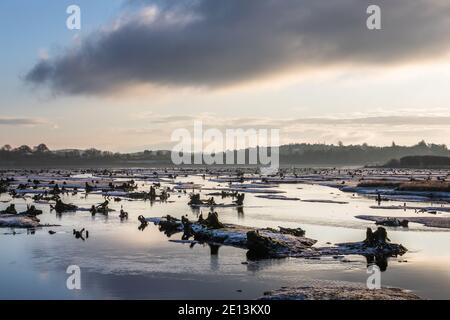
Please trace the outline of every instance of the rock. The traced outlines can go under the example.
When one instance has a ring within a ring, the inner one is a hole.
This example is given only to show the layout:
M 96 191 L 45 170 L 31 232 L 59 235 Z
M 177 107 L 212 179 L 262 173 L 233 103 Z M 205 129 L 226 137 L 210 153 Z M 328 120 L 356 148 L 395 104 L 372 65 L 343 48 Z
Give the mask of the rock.
M 364 241 L 368 246 L 374 247 L 380 245 L 384 245 L 389 241 L 391 241 L 387 237 L 387 233 L 386 229 L 382 227 L 378 227 L 378 228 L 374 233 L 371 228 L 367 228 L 366 234 L 366 238 Z
M 399 219 L 405 219 L 409 221 L 410 222 L 422 224 L 427 227 L 443 228 L 450 229 L 450 217 L 407 217 L 405 218 L 396 218 Z M 359 215 L 355 217 L 363 220 L 368 220 L 377 222 L 382 221 L 386 218 L 379 216 Z
M 138 217 L 139 223 L 140 221 L 140 226 L 138 228 L 139 231 L 144 231 L 148 225 L 148 221 L 141 215 Z
M 188 205 L 192 206 L 195 205 L 201 205 L 205 203 L 200 199 L 200 194 L 192 194 L 190 197 L 190 202 L 189 200 Z
M 325 247 L 320 249 L 323 254 L 342 255 L 356 254 L 366 256 L 375 256 L 384 257 L 401 256 L 408 251 L 405 247 L 400 244 L 396 244 L 390 243 L 387 234 L 386 229 L 379 227 L 374 233 L 369 227 L 367 230 L 367 236 L 365 240 L 360 242 L 344 243 L 336 244 L 336 247 Z
M 268 231 L 263 229 L 264 230 L 259 230 L 249 231 L 247 234 L 247 247 L 249 250 L 246 255 L 251 259 L 256 259 L 289 256 L 293 253 L 304 252 L 310 250 L 311 246 L 315 244 L 315 240 L 289 234 L 280 233 L 276 233 L 272 231 Z
M 224 228 L 224 225 L 219 221 L 217 212 L 210 212 L 208 215 L 208 217 L 202 223 L 210 229 L 220 229 Z
M 271 239 L 267 237 L 261 236 L 257 230 L 255 231 L 249 231 L 247 234 L 247 246 L 250 251 L 246 254 L 253 259 L 258 258 L 267 258 L 273 256 L 280 247 L 276 242 Z
M 85 241 L 85 239 L 89 238 L 89 231 L 86 231 L 85 228 L 84 228 L 79 231 L 73 229 L 73 235 L 74 235 L 76 239 L 83 239 L 81 240 Z
M 32 205 L 27 209 L 28 210 L 19 214 L 23 215 L 34 216 L 41 215 L 43 213 L 42 210 L 38 210 L 34 205 Z
M 241 206 L 242 206 L 245 198 L 245 194 L 243 193 L 239 194 L 236 194 L 236 200 L 234 202 L 236 205 Z
M 3 214 L 1 215 L 0 216 L 0 227 L 19 228 L 35 228 L 40 226 L 39 222 L 41 221 L 34 216 L 29 216 L 14 214 L 13 215 L 9 214 Z
M 279 226 L 280 232 L 283 234 L 290 234 L 298 237 L 302 237 L 305 235 L 306 231 L 300 228 L 293 229 L 289 228 L 286 228 Z
M 51 209 L 56 211 L 59 214 L 66 212 L 69 212 L 76 211 L 78 207 L 74 205 L 70 204 L 67 204 L 63 203 L 59 198 L 56 202 L 55 206 L 51 206 Z
M 385 219 L 380 221 L 376 221 L 376 225 L 381 225 L 389 227 L 401 227 L 408 228 L 409 221 L 405 219 L 401 220 L 396 218 L 387 218 Z
M 382 288 L 378 290 L 371 290 L 365 287 L 341 285 L 342 286 L 309 286 L 294 288 L 283 288 L 273 291 L 265 292 L 263 297 L 259 298 L 259 300 L 420 300 L 420 297 L 412 293 L 402 289 L 396 288 Z
M 10 204 L 4 211 L 0 211 L 0 214 L 17 214 L 16 207 L 15 209 L 15 204 Z
M 123 209 L 123 207 L 121 207 L 120 214 L 119 213 L 119 218 L 122 220 L 128 219 L 128 212 L 125 212 Z

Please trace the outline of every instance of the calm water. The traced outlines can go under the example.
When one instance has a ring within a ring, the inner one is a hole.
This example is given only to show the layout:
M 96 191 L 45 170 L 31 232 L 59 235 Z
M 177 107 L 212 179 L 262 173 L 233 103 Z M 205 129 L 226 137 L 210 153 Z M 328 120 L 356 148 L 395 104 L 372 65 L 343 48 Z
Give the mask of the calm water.
M 137 216 L 153 217 L 169 214 L 178 217 L 187 214 L 194 220 L 198 213 L 193 211 L 187 206 L 188 196 L 172 193 L 171 203 L 151 203 L 140 201 L 125 201 L 110 204 L 116 211 L 105 217 L 100 215 L 94 218 L 88 212 L 66 213 L 59 217 L 54 213 L 50 213 L 48 204 L 36 204 L 45 213 L 40 217 L 41 222 L 62 225 L 51 229 L 58 232 L 51 236 L 46 229 L 37 230 L 34 234 L 27 234 L 26 230 L 17 230 L 14 236 L 11 229 L 0 229 L 0 299 L 109 299 L 251 299 L 259 297 L 266 291 L 286 286 L 296 286 L 314 283 L 328 283 L 338 281 L 365 283 L 367 278 L 365 258 L 357 256 L 347 257 L 348 262 L 340 262 L 330 258 L 320 260 L 288 259 L 241 263 L 247 260 L 244 250 L 228 247 L 220 247 L 218 255 L 211 255 L 209 246 L 197 245 L 193 248 L 179 243 L 173 243 L 153 225 L 142 231 L 138 230 Z M 318 245 L 361 240 L 365 237 L 365 229 L 374 223 L 355 219 L 355 215 L 362 214 L 406 216 L 415 215 L 414 211 L 375 210 L 368 208 L 376 203 L 371 200 L 345 193 L 329 187 L 296 184 L 292 185 L 281 185 L 278 189 L 286 191 L 286 195 L 309 199 L 319 199 L 349 201 L 349 205 L 261 199 L 246 193 L 244 213 L 239 213 L 233 208 L 217 209 L 221 221 L 257 227 L 303 227 L 308 237 L 319 240 Z M 425 298 L 450 299 L 450 232 L 411 224 L 409 230 L 388 230 L 392 242 L 401 243 L 410 250 L 404 257 L 390 259 L 388 269 L 382 273 L 382 285 L 408 289 Z M 69 265 L 79 265 L 82 273 L 82 290 L 72 292 L 66 288 L 66 270 Z M 79 195 L 62 198 L 64 202 L 71 202 L 87 208 L 104 200 L 100 195 Z M 91 233 L 88 240 L 83 242 L 72 235 L 72 228 L 78 229 L 85 228 Z M 195 177 L 187 177 L 176 181 L 193 181 L 210 186 L 218 185 Z M 121 204 L 130 215 L 129 220 L 121 223 L 118 214 Z M 14 200 L 18 211 L 25 210 L 28 201 Z M 145 182 L 138 182 L 142 189 L 147 191 L 150 185 Z M 3 195 L 0 200 L 8 200 L 9 196 Z M 182 235 L 175 235 L 170 239 L 179 239 Z M 4 208 L 7 204 L 1 203 L 0 208 Z

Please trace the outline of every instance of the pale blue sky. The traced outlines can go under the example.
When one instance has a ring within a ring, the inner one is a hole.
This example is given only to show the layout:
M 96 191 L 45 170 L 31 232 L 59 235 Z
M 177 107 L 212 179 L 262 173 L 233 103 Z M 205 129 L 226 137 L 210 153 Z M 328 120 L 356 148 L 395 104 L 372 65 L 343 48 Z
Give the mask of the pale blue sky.
M 77 34 L 83 35 L 88 33 L 113 17 L 121 6 L 122 0 L 82 0 L 78 1 L 68 0 L 5 0 L 0 2 L 0 40 L 2 44 L 0 55 L 2 66 L 0 78 L 2 97 L 2 101 L 12 102 L 27 93 L 22 90 L 23 83 L 20 78 L 26 73 L 39 56 L 40 51 L 46 51 L 50 54 L 69 44 L 72 38 Z M 71 4 L 78 4 L 82 9 L 82 31 L 71 31 L 66 28 L 66 8 Z M 6 109 L 2 102 L 1 107 L 3 112 L 12 111 Z
M 262 28 L 257 19 L 264 19 L 265 10 L 244 8 L 237 0 L 229 1 L 226 10 L 209 4 L 207 0 L 185 2 L 203 4 L 201 8 L 187 6 L 169 10 L 158 8 L 158 1 L 143 0 L 132 14 L 125 14 L 126 6 L 124 0 L 2 0 L 0 4 L 0 65 L 0 143 L 13 145 L 47 143 L 52 148 L 74 147 L 79 148 L 95 147 L 117 151 L 129 151 L 144 148 L 170 147 L 170 132 L 179 127 L 192 127 L 193 116 L 219 128 L 230 126 L 282 126 L 282 142 L 308 142 L 388 144 L 394 140 L 398 143 L 411 144 L 424 138 L 433 142 L 450 144 L 450 129 L 448 125 L 432 122 L 422 126 L 409 124 L 400 117 L 441 117 L 450 115 L 450 68 L 448 27 L 448 16 L 440 18 L 439 12 L 448 13 L 450 5 L 439 0 L 430 1 L 429 9 L 435 7 L 436 17 L 425 20 L 418 12 L 415 21 L 406 5 L 402 11 L 393 8 L 383 21 L 384 33 L 367 33 L 364 26 L 366 15 L 363 7 L 354 9 L 355 23 L 350 30 L 345 23 L 336 35 L 330 35 L 342 22 L 338 16 L 334 25 L 329 20 L 302 21 L 302 12 L 307 9 L 323 17 L 323 8 L 298 8 L 294 0 L 279 0 L 285 6 L 273 9 L 281 11 L 292 6 L 298 11 L 300 24 L 296 27 L 300 38 L 311 47 L 326 48 L 332 46 L 343 46 L 312 58 L 301 49 L 298 58 L 290 52 L 275 49 L 264 56 L 257 57 L 263 51 L 271 51 L 274 46 L 290 48 L 296 40 L 291 34 L 274 34 L 280 39 L 286 36 L 287 42 L 254 38 L 258 35 L 242 29 L 242 49 L 226 47 L 227 41 L 232 44 L 220 23 Z M 42 57 L 63 71 L 63 65 L 55 59 L 72 55 L 73 70 L 80 61 L 89 61 L 97 71 L 84 70 L 74 78 L 77 88 L 92 80 L 88 87 L 75 92 L 72 87 L 60 86 L 58 80 L 71 81 L 70 74 L 48 79 L 49 85 L 25 82 L 25 78 Z M 399 117 L 396 124 L 339 123 L 309 124 L 302 122 L 286 124 L 286 120 L 310 118 L 331 119 L 358 119 L 370 117 Z M 82 30 L 72 32 L 66 28 L 66 7 L 72 4 L 80 5 L 82 12 Z M 93 54 L 103 58 L 96 60 L 77 51 L 77 45 L 87 39 L 94 42 Z M 214 57 L 219 41 L 211 48 L 201 40 L 216 36 L 224 38 L 223 54 Z M 117 48 L 117 35 L 128 26 L 133 26 L 128 44 Z M 183 49 L 186 53 L 211 51 L 191 68 L 188 64 L 194 60 L 183 55 Z M 266 21 L 269 27 L 264 33 L 271 32 L 293 16 L 281 14 L 280 20 Z M 213 31 L 207 35 L 193 27 L 198 19 L 204 20 Z M 217 67 L 218 63 L 236 69 L 237 76 Z M 142 46 L 143 52 L 132 52 L 140 47 L 139 40 L 156 42 Z M 265 49 L 252 51 L 252 46 L 246 47 L 248 40 Z M 107 30 L 100 40 L 92 36 L 97 30 Z M 133 60 L 142 59 L 142 69 L 133 67 Z M 371 47 L 371 38 L 386 48 Z M 251 69 L 246 66 L 258 58 L 262 60 Z M 250 52 L 250 59 L 240 68 L 236 61 L 244 61 Z M 109 52 L 100 50 L 107 44 L 112 46 Z M 416 30 L 408 24 L 419 20 Z M 412 0 L 420 5 L 424 0 Z M 361 35 L 361 41 L 351 41 Z M 121 63 L 109 62 L 120 58 Z M 346 11 L 342 11 L 342 19 L 346 17 Z M 177 69 L 170 69 L 179 62 Z M 402 40 L 406 49 L 402 52 Z M 263 64 L 269 67 L 257 69 Z

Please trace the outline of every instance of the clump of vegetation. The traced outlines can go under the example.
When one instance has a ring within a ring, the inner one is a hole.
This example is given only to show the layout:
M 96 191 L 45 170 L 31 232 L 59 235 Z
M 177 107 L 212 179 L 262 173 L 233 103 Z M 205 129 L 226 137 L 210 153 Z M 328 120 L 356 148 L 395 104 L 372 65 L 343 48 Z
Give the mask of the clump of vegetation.
M 450 182 L 444 181 L 411 181 L 413 182 L 409 182 L 401 184 L 398 188 L 398 190 L 403 191 L 418 191 L 441 192 L 450 192 Z
M 428 181 L 418 181 L 400 182 L 384 180 L 377 180 L 375 181 L 365 181 L 358 184 L 357 187 L 364 188 L 391 188 L 400 191 L 412 191 L 435 192 L 450 192 L 450 182 L 446 181 L 426 180 Z

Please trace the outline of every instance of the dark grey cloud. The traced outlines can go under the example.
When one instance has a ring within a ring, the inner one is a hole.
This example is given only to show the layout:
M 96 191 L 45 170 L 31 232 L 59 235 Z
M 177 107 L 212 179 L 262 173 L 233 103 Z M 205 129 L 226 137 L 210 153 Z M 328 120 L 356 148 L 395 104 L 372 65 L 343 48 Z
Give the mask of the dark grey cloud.
M 54 93 L 71 94 L 103 94 L 134 84 L 149 83 L 159 85 L 219 87 L 282 72 L 327 66 L 340 63 L 380 65 L 397 63 L 417 59 L 432 59 L 449 52 L 450 45 L 450 3 L 445 0 L 242 0 L 127 0 L 123 8 L 124 14 L 114 28 L 93 33 L 83 40 L 79 47 L 70 48 L 53 59 L 38 62 L 26 76 L 26 82 L 40 86 L 48 86 Z M 369 4 L 377 3 L 382 9 L 382 31 L 371 31 L 366 28 L 366 10 Z M 159 7 L 150 20 L 150 5 Z

